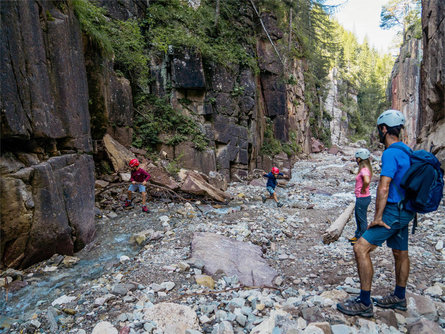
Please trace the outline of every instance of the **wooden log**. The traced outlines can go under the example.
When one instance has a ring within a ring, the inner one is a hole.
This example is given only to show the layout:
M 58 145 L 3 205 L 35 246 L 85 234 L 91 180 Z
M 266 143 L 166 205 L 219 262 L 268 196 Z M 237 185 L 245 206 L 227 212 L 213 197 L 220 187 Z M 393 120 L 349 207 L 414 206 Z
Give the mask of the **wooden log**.
M 337 240 L 341 235 L 343 231 L 344 227 L 350 218 L 355 207 L 355 202 L 354 200 L 343 212 L 331 225 L 324 233 L 323 236 L 323 243 L 325 244 L 329 244 Z

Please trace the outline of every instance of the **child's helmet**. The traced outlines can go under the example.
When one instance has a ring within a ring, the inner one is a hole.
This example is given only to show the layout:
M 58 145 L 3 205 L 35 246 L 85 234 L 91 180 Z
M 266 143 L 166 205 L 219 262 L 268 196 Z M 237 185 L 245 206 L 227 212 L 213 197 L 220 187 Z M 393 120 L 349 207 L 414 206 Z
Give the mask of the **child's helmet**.
M 370 152 L 366 149 L 362 148 L 358 150 L 357 150 L 355 154 L 355 158 L 359 158 L 363 160 L 365 160 L 369 158 L 370 156 Z
M 273 167 L 271 171 L 272 171 L 273 174 L 278 174 L 279 173 L 279 169 L 277 167 Z
M 130 159 L 129 166 L 131 167 L 135 167 L 139 166 L 139 162 L 138 159 L 132 159 L 131 161 Z

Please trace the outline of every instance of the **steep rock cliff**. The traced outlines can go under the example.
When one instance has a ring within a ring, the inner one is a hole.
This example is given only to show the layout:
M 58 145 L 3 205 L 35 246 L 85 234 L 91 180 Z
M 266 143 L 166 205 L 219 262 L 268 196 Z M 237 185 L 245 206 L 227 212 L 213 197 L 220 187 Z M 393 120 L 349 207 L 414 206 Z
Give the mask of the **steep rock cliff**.
M 266 118 L 270 120 L 274 137 L 284 143 L 290 140 L 290 133 L 296 134 L 293 138 L 303 152 L 310 152 L 310 131 L 308 111 L 304 103 L 304 61 L 300 60 L 293 61 L 290 74 L 296 79 L 296 84 L 286 84 L 287 74 L 274 49 L 259 25 L 255 25 L 256 19 L 250 6 L 246 5 L 241 12 L 244 14 L 241 24 L 251 25 L 252 32 L 256 30 L 259 36 L 255 50 L 251 48 L 250 53 L 258 55 L 260 72 L 256 74 L 251 68 L 234 65 L 227 67 L 204 58 L 198 53 L 189 49 L 179 49 L 171 48 L 169 54 L 151 58 L 151 74 L 155 80 L 151 87 L 152 92 L 161 96 L 167 95 L 167 85 L 171 85 L 170 102 L 173 107 L 183 113 L 195 118 L 209 141 L 209 148 L 202 151 L 195 149 L 191 143 L 186 142 L 173 146 L 162 144 L 158 149 L 167 153 L 168 157 L 179 159 L 183 167 L 200 170 L 206 173 L 216 170 L 224 175 L 227 180 L 246 176 L 255 168 L 270 169 L 273 164 L 289 170 L 292 162 L 284 153 L 273 157 L 263 156 L 260 151 L 263 144 L 266 125 Z M 268 14 L 261 17 L 274 42 L 282 38 L 282 33 L 277 27 L 276 19 Z
M 405 42 L 400 49 L 400 53 L 394 65 L 391 75 L 390 95 L 391 97 L 391 107 L 402 112 L 406 119 L 405 130 L 406 138 L 404 138 L 411 147 L 415 146 L 417 135 L 417 130 L 419 118 L 419 109 L 420 105 L 419 100 L 420 74 L 420 65 L 422 54 L 422 50 L 421 41 L 413 38 L 408 35 Z
M 421 68 L 420 101 L 421 110 L 420 115 L 418 131 L 418 146 L 428 150 L 431 149 L 443 164 L 445 163 L 445 1 L 422 0 L 422 19 L 423 41 L 423 58 Z
M 1 187 L 1 221 L 0 264 L 15 267 L 24 267 L 51 256 L 55 253 L 70 254 L 80 249 L 94 237 L 94 165 L 92 157 L 88 154 L 92 149 L 88 108 L 88 88 L 79 23 L 66 1 L 8 1 L 1 4 L 2 31 L 1 36 L 1 80 L 2 84 L 1 111 L 1 139 L 2 151 L 0 159 Z

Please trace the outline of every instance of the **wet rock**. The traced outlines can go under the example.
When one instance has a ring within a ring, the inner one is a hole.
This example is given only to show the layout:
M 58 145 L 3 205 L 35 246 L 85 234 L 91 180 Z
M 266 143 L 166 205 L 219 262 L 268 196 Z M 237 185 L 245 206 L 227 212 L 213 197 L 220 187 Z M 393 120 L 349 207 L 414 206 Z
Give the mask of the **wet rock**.
M 215 274 L 218 270 L 224 272 L 227 276 L 237 275 L 242 284 L 259 286 L 264 285 L 271 285 L 274 278 L 277 274 L 275 270 L 268 266 L 266 261 L 261 257 L 262 253 L 261 248 L 252 244 L 233 240 L 216 234 L 199 232 L 194 234 L 192 242 L 192 258 L 202 261 L 204 264 L 205 271 L 211 275 Z
M 165 332 L 182 334 L 188 329 L 192 329 L 199 330 L 198 319 L 195 312 L 190 307 L 183 305 L 171 303 L 159 303 L 148 309 L 144 309 L 144 320 L 153 321 L 157 323 L 157 328 Z
M 118 334 L 118 330 L 109 322 L 105 321 L 101 321 L 95 326 L 92 332 L 92 334 Z
M 78 257 L 69 256 L 65 256 L 62 262 L 62 264 L 66 267 L 71 267 L 78 263 L 79 259 Z

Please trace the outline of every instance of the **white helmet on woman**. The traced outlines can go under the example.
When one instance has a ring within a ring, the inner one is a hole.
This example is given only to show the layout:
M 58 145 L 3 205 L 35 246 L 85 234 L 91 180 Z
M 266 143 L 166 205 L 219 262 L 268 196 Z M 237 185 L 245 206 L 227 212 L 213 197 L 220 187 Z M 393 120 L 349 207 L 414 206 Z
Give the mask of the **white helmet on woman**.
M 399 111 L 397 110 L 389 109 L 384 112 L 378 117 L 377 122 L 377 126 L 384 124 L 388 126 L 389 127 L 393 127 L 402 125 L 403 126 L 405 122 L 405 118 L 403 114 Z
M 363 160 L 365 160 L 369 158 L 370 156 L 370 152 L 366 149 L 362 148 L 358 150 L 357 150 L 355 154 L 355 158 L 359 158 Z

